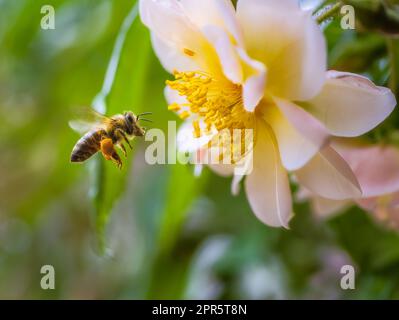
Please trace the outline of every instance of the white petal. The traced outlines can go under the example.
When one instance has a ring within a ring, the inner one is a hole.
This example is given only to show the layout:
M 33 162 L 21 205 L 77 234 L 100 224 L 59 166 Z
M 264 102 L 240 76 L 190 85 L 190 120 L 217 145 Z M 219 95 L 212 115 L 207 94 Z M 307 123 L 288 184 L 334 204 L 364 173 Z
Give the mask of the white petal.
M 183 9 L 180 2 L 175 0 L 140 0 L 140 16 L 143 23 L 151 30 L 156 52 L 162 63 L 169 71 L 175 69 L 181 70 L 179 67 L 187 65 L 187 60 L 192 58 L 193 62 L 189 65 L 191 70 L 192 64 L 201 66 L 205 71 L 210 69 L 209 64 L 215 59 L 213 51 L 200 31 L 189 19 Z M 173 64 L 173 57 L 177 60 Z M 191 55 L 186 53 L 191 51 Z
M 252 209 L 257 217 L 263 222 L 268 225 L 276 227 L 283 226 L 288 228 L 288 223 L 292 216 L 292 202 L 290 189 L 287 174 L 280 162 L 277 147 L 273 138 L 265 123 L 259 126 L 257 140 L 254 151 L 254 165 L 252 173 L 245 178 L 245 186 L 247 197 Z
M 243 49 L 235 46 L 231 41 L 227 33 L 219 27 L 213 26 L 207 26 L 203 28 L 203 33 L 216 50 L 223 72 L 226 78 L 232 82 L 238 84 L 243 84 L 243 96 L 244 106 L 248 111 L 252 112 L 258 104 L 261 99 L 263 98 L 266 78 L 266 69 L 263 64 L 250 58 Z
M 186 97 L 184 96 L 179 95 L 178 91 L 172 89 L 168 86 L 167 85 L 164 89 L 164 93 L 166 100 L 169 105 L 175 103 L 180 104 L 184 104 L 188 103 Z
M 253 152 L 250 152 L 236 164 L 234 168 L 234 174 L 231 186 L 231 191 L 233 195 L 238 195 L 240 191 L 240 184 L 244 177 L 245 177 L 250 174 L 253 170 Z
M 243 68 L 244 78 L 245 78 L 243 86 L 243 98 L 244 106 L 246 110 L 252 112 L 258 104 L 263 97 L 265 88 L 266 80 L 266 67 L 260 62 L 250 58 L 245 51 L 241 48 L 237 48 L 237 52 L 241 60 Z
M 323 86 L 325 78 L 327 56 L 324 36 L 309 12 L 301 10 L 295 0 L 239 0 L 237 6 L 237 16 L 243 30 L 245 45 L 248 53 L 252 58 L 262 62 L 268 68 L 268 80 L 266 84 L 266 90 L 277 96 L 293 100 L 307 100 L 315 96 Z
M 185 14 L 179 1 L 173 0 L 140 0 L 140 16 L 143 23 L 161 39 L 166 42 L 183 45 L 188 45 L 197 39 L 195 36 L 198 31 Z
M 323 149 L 315 156 L 302 168 L 295 172 L 298 182 L 314 193 L 323 197 L 331 199 L 340 200 L 355 198 L 362 196 L 361 189 L 355 176 L 348 164 L 343 159 L 334 149 L 328 146 Z
M 188 118 L 179 128 L 177 135 L 176 141 L 178 150 L 182 152 L 194 152 L 200 149 L 210 141 L 214 137 L 214 133 L 209 134 L 205 134 L 198 138 L 194 137 L 194 131 L 192 123 Z
M 238 195 L 240 191 L 240 184 L 242 180 L 245 177 L 242 175 L 234 175 L 233 178 L 231 187 L 231 191 L 233 195 Z
M 288 13 L 297 12 L 300 7 L 298 3 L 298 0 L 278 0 L 280 1 L 272 0 L 238 0 L 237 5 L 237 11 L 240 10 L 241 6 L 258 6 L 263 5 L 266 7 L 270 8 L 279 12 L 284 11 Z
M 228 34 L 221 28 L 216 26 L 207 26 L 202 29 L 204 34 L 208 41 L 212 44 L 216 51 L 225 76 L 234 83 L 238 84 L 242 83 L 243 79 L 243 72 L 241 64 L 235 47 L 231 41 Z
M 364 77 L 354 74 L 331 71 L 326 74 L 328 79 L 320 93 L 310 101 L 306 103 L 309 112 L 322 121 L 331 133 L 337 136 L 354 137 L 365 133 L 372 129 L 384 120 L 392 111 L 396 104 L 396 100 L 392 92 L 388 88 L 375 86 L 371 81 Z
M 200 177 L 203 169 L 203 165 L 199 164 L 195 164 L 194 167 L 194 176 L 196 177 Z
M 200 28 L 205 26 L 212 25 L 220 27 L 235 39 L 235 40 L 240 46 L 242 43 L 242 32 L 236 17 L 235 10 L 230 0 L 181 0 L 181 3 L 187 15 L 189 16 L 190 20 Z
M 218 151 L 219 151 L 216 147 L 208 148 L 208 146 L 205 146 L 202 150 L 203 157 L 202 158 L 202 163 L 206 164 L 212 171 L 221 176 L 225 177 L 232 176 L 234 173 L 234 165 L 230 164 L 224 164 L 222 160 L 221 162 L 218 157 L 219 153 Z
M 294 104 L 284 100 L 278 99 L 274 99 L 278 106 L 272 105 L 265 106 L 263 114 L 265 121 L 269 123 L 273 130 L 277 139 L 280 153 L 283 165 L 288 170 L 297 170 L 306 164 L 329 140 L 329 136 L 321 124 L 309 114 L 299 107 Z
M 151 31 L 151 39 L 154 50 L 162 65 L 169 73 L 173 73 L 174 70 L 195 70 L 199 69 L 199 65 L 198 60 L 183 54 L 181 48 L 175 45 L 165 42 L 159 38 Z

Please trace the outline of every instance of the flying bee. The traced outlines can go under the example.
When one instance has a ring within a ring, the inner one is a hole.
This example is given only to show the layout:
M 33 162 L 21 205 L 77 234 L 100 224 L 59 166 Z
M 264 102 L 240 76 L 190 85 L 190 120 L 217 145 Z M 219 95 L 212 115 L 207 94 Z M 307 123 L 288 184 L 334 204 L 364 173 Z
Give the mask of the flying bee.
M 136 116 L 133 112 L 129 111 L 122 114 L 118 114 L 111 117 L 108 117 L 90 108 L 84 108 L 80 120 L 72 121 L 69 123 L 72 129 L 80 133 L 85 133 L 76 143 L 72 151 L 70 161 L 73 162 L 84 162 L 100 150 L 105 160 L 111 160 L 120 170 L 122 167 L 122 161 L 115 149 L 115 145 L 120 148 L 125 157 L 127 157 L 127 152 L 123 142 L 124 142 L 132 149 L 130 142 L 134 137 L 143 137 L 146 129 L 138 124 L 139 121 L 151 121 L 141 116 L 152 113 L 150 112 L 142 113 Z

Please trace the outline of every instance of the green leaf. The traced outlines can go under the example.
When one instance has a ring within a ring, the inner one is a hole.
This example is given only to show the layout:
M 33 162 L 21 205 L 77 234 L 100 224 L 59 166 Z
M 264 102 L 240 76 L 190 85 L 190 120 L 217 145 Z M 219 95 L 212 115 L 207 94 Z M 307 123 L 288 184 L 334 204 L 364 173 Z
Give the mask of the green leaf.
M 385 39 L 381 36 L 377 34 L 364 34 L 360 35 L 347 31 L 346 30 L 336 42 L 332 48 L 329 58 L 329 64 L 332 69 L 343 70 L 350 72 L 364 73 L 369 69 L 372 64 L 386 55 L 386 50 Z
M 161 218 L 158 241 L 152 266 L 150 284 L 147 298 L 152 299 L 171 299 L 182 298 L 186 284 L 186 278 L 192 252 L 180 251 L 186 245 L 176 241 L 181 237 L 181 229 L 190 211 L 190 207 L 203 189 L 207 182 L 210 174 L 207 170 L 202 173 L 200 177 L 194 176 L 193 167 L 189 165 L 179 164 L 174 165 L 169 165 L 169 178 L 165 187 L 166 193 L 164 208 Z
M 192 204 L 205 185 L 208 179 L 209 171 L 204 171 L 200 177 L 195 177 L 193 171 L 193 166 L 180 164 L 170 165 L 170 176 L 167 187 L 165 208 L 160 226 L 159 241 L 159 249 L 161 254 L 165 254 L 170 251 L 179 235 L 179 232 Z
M 142 111 L 144 104 L 143 94 L 148 74 L 150 52 L 151 48 L 148 31 L 139 20 L 137 3 L 135 4 L 123 23 L 116 40 L 112 55 L 110 59 L 102 90 L 94 100 L 93 105 L 95 109 L 106 114 L 111 115 L 128 110 L 138 113 Z M 124 160 L 124 168 L 120 171 L 110 162 L 105 160 L 98 154 L 91 164 L 91 187 L 90 194 L 94 202 L 95 212 L 96 230 L 99 242 L 99 251 L 104 254 L 105 244 L 105 231 L 112 209 L 124 190 L 132 158 L 135 150 L 128 152 L 128 158 Z

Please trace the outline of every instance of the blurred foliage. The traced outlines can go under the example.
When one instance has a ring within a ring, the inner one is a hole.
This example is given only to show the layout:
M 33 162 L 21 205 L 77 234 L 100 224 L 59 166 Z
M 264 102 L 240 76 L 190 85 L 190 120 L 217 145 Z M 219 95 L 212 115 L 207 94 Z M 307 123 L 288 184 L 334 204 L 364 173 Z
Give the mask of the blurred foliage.
M 399 35 L 399 0 L 344 0 L 343 2 L 346 4 L 351 5 L 355 8 L 356 16 L 362 28 L 368 30 L 372 30 L 379 31 L 385 33 L 389 35 Z
M 67 125 L 77 107 L 94 105 L 110 115 L 128 110 L 136 112 L 152 111 L 153 126 L 167 132 L 168 120 L 177 120 L 167 109 L 163 94 L 164 81 L 170 77 L 161 67 L 151 48 L 148 31 L 134 15 L 135 0 L 0 0 L 0 145 L 2 152 L 0 162 L 0 298 L 277 298 L 341 298 L 364 299 L 399 298 L 399 233 L 376 224 L 370 215 L 355 207 L 328 221 L 322 221 L 313 216 L 307 203 L 296 204 L 290 230 L 270 228 L 259 222 L 251 212 L 243 192 L 237 198 L 230 195 L 230 179 L 219 177 L 204 168 L 200 177 L 194 177 L 192 165 L 147 165 L 143 159 L 147 141 L 136 139 L 133 152 L 129 152 L 122 171 L 98 157 L 83 165 L 70 165 L 68 156 L 79 137 Z M 360 14 L 362 27 L 353 31 L 341 29 L 338 17 L 322 25 L 328 44 L 330 68 L 364 74 L 380 85 L 390 85 L 398 94 L 398 41 L 392 35 L 391 14 L 396 2 L 380 0 L 386 16 L 382 19 L 373 17 L 371 23 Z M 339 286 L 341 265 L 350 263 L 357 269 L 356 290 L 343 292 Z M 40 289 L 40 267 L 46 264 L 54 265 L 56 272 L 56 291 Z M 369 135 L 370 140 L 380 136 L 393 140 L 398 128 L 397 110 L 385 124 Z M 53 5 L 56 12 L 56 30 L 42 30 L 40 7 L 45 4 Z

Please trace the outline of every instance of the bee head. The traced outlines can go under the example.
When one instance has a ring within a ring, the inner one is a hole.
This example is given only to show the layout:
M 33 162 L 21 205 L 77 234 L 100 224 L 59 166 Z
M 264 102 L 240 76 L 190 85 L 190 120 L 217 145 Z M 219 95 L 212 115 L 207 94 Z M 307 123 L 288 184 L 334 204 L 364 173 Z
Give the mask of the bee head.
M 144 136 L 145 133 L 143 129 L 139 126 L 137 122 L 139 119 L 139 117 L 134 115 L 133 112 L 129 111 L 124 113 L 125 120 L 126 124 L 126 130 L 127 134 L 137 136 Z

